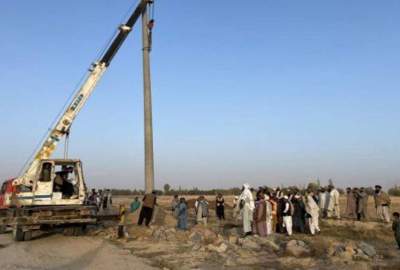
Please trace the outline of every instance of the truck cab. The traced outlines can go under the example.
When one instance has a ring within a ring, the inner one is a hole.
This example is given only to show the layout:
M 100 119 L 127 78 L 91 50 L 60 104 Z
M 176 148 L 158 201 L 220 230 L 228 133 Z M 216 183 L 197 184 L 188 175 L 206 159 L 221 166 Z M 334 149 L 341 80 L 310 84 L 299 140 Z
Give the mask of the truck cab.
M 28 206 L 62 205 L 83 205 L 86 198 L 86 187 L 84 179 L 81 161 L 72 159 L 46 159 L 40 161 L 39 169 L 34 179 L 28 179 L 31 184 L 30 186 L 22 185 L 16 186 L 15 198 L 9 199 L 8 204 L 15 207 Z

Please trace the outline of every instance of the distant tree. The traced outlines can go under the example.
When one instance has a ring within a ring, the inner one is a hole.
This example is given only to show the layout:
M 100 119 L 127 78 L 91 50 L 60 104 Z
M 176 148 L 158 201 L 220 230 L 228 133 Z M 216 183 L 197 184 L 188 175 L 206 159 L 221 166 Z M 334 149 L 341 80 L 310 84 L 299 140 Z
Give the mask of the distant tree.
M 164 192 L 166 195 L 169 194 L 171 187 L 167 182 L 164 186 Z
M 163 195 L 163 191 L 161 190 L 156 190 L 158 189 L 154 190 L 157 196 L 159 196 Z
M 399 186 L 395 185 L 397 186 L 391 188 L 388 190 L 388 194 L 392 196 L 400 196 L 400 186 Z

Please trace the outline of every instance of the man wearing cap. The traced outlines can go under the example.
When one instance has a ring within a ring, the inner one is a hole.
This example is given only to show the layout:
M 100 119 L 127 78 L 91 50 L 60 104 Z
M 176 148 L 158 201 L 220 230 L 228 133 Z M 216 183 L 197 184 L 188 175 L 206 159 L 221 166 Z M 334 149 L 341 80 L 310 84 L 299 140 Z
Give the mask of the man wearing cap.
M 375 192 L 374 197 L 376 210 L 377 216 L 380 220 L 385 222 L 388 223 L 390 222 L 390 208 L 391 200 L 389 196 L 386 192 L 382 191 L 382 187 L 380 185 L 376 185 L 375 188 Z
M 282 225 L 285 229 L 286 228 L 287 235 L 290 236 L 292 235 L 292 230 L 293 224 L 292 220 L 293 208 L 289 200 L 289 198 L 287 195 L 283 195 L 282 200 L 281 208 L 280 210 L 282 218 Z

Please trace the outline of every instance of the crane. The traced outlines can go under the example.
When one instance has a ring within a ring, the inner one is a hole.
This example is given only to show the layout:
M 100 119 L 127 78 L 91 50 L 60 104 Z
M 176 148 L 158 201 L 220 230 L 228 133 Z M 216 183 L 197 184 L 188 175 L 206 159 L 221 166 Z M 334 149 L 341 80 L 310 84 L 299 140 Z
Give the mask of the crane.
M 137 21 L 146 11 L 151 9 L 154 2 L 153 0 L 141 0 L 138 4 L 129 18 L 124 24 L 120 25 L 117 32 L 99 59 L 92 64 L 83 82 L 65 111 L 59 117 L 43 142 L 34 155 L 32 160 L 28 164 L 22 175 L 12 180 L 12 184 L 18 192 L 17 198 L 19 203 L 31 205 L 37 204 L 41 205 L 54 203 L 59 204 L 82 204 L 85 198 L 85 185 L 81 165 L 79 160 L 52 160 L 50 159 L 61 139 L 68 135 L 71 125 L 93 92 L 95 88 L 134 26 Z M 73 195 L 67 196 L 61 192 L 57 192 L 63 187 L 66 174 L 75 173 L 75 187 L 67 187 Z M 151 30 L 154 21 L 150 20 L 147 27 Z M 9 198 L 3 198 L 4 204 L 11 201 L 10 195 Z M 60 172 L 55 172 L 57 166 L 63 170 Z M 151 39 L 151 35 L 147 38 Z

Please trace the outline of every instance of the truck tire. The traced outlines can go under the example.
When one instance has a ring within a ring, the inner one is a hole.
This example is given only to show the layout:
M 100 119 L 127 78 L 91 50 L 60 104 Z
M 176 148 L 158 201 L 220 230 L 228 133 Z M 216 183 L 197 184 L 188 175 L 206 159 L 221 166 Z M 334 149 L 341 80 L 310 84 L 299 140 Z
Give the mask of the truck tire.
M 2 234 L 6 232 L 6 226 L 4 225 L 0 225 L 0 234 Z
M 17 226 L 18 227 L 13 228 L 13 237 L 14 241 L 24 241 L 24 233 L 22 229 L 23 228 L 21 228 Z

